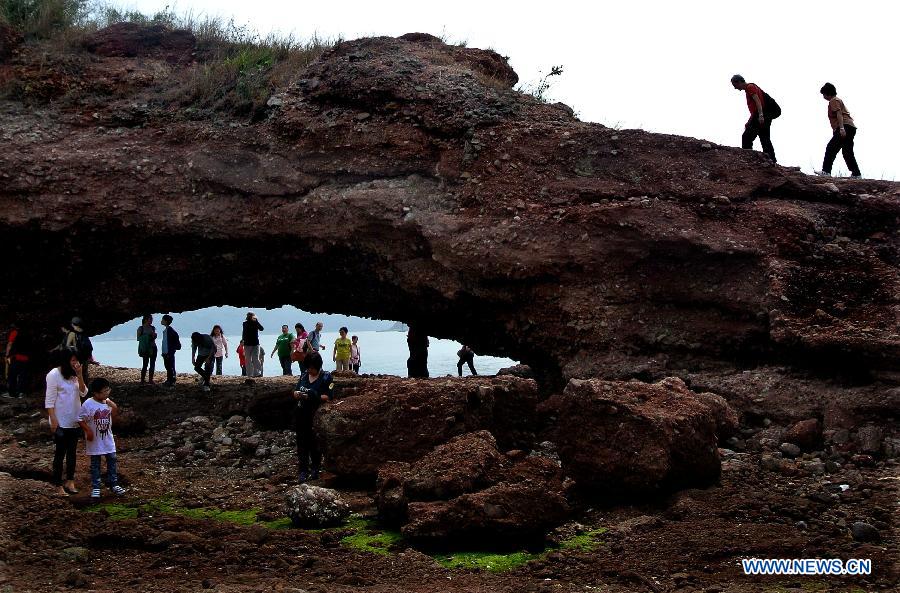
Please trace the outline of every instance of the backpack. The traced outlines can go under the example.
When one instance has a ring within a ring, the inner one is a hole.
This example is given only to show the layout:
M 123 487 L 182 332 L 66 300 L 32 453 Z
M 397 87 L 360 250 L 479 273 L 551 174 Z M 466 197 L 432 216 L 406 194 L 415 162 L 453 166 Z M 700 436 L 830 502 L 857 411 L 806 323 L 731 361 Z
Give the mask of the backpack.
M 68 350 L 74 354 L 80 362 L 90 360 L 93 351 L 93 347 L 89 337 L 83 332 L 77 332 L 72 330 L 65 337 L 61 348 L 63 351 Z M 74 333 L 74 346 L 68 346 L 69 339 Z
M 137 338 L 138 344 L 138 355 L 141 357 L 148 357 L 152 355 L 152 351 L 153 337 L 151 333 L 143 331 L 143 325 L 142 328 L 142 334 Z
M 169 351 L 174 352 L 180 350 L 182 347 L 179 335 L 176 330 L 175 330 L 169 326 L 166 331 L 171 332 L 168 339 L 169 343 Z
M 779 117 L 782 112 L 781 108 L 777 102 L 769 95 L 764 90 L 763 93 L 764 98 L 763 111 L 765 118 L 773 120 Z

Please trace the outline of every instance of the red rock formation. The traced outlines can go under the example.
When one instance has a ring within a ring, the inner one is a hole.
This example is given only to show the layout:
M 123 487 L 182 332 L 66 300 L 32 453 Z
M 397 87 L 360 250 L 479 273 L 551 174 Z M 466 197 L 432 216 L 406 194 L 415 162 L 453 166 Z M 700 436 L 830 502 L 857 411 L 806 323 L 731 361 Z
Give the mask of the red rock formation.
M 596 380 L 571 380 L 562 395 L 555 395 L 541 405 L 542 412 L 556 416 L 554 439 L 558 445 L 564 471 L 575 480 L 580 488 L 607 495 L 643 494 L 687 486 L 709 485 L 717 480 L 721 469 L 717 449 L 716 416 L 708 405 L 675 377 L 650 385 L 635 381 L 627 383 Z
M 537 427 L 536 408 L 538 397 L 537 387 L 534 381 L 510 377 L 464 379 L 426 380 L 375 380 L 366 382 L 356 395 L 335 402 L 320 409 L 315 420 L 316 429 L 323 442 L 329 471 L 348 477 L 375 477 L 380 467 L 388 461 L 415 461 L 431 450 L 458 435 L 474 431 L 489 430 L 505 448 L 530 447 Z
M 688 138 L 609 128 L 579 121 L 562 109 L 509 90 L 516 76 L 495 53 L 443 45 L 431 37 L 413 36 L 343 42 L 296 76 L 296 85 L 275 91 L 267 119 L 261 123 L 196 118 L 159 99 L 195 72 L 149 58 L 66 56 L 67 67 L 40 71 L 26 55 L 0 67 L 0 79 L 28 80 L 37 97 L 69 97 L 68 102 L 34 107 L 11 101 L 0 104 L 0 134 L 8 150 L 0 151 L 0 231 L 8 248 L 0 294 L 0 326 L 16 319 L 55 342 L 55 327 L 77 312 L 95 334 L 145 311 L 186 310 L 217 304 L 296 305 L 315 311 L 332 311 L 414 322 L 431 335 L 458 338 L 481 352 L 507 355 L 529 364 L 543 377 L 660 377 L 673 370 L 767 363 L 880 372 L 900 366 L 900 338 L 897 331 L 900 242 L 897 184 L 869 181 L 827 181 L 767 163 L 762 155 Z M 150 105 L 134 117 L 134 103 Z

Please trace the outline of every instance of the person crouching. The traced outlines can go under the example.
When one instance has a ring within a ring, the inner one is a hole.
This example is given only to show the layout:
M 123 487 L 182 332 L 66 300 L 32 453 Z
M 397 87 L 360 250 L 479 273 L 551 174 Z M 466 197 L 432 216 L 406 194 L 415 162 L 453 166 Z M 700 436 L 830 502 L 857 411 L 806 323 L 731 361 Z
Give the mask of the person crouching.
M 321 355 L 317 352 L 313 352 L 304 359 L 306 370 L 300 377 L 293 395 L 298 404 L 295 410 L 295 424 L 300 483 L 318 479 L 321 466 L 321 454 L 313 427 L 313 420 L 316 412 L 321 404 L 329 401 L 333 393 L 334 385 L 331 374 L 322 370 L 323 362 Z

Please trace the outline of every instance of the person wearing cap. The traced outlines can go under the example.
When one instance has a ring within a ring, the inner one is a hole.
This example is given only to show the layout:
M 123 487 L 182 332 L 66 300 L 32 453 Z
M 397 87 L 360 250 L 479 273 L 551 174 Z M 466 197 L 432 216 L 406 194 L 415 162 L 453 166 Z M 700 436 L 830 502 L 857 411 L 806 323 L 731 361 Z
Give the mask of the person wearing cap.
M 89 366 L 101 364 L 95 360 L 93 356 L 93 347 L 89 337 L 84 331 L 82 319 L 76 316 L 72 318 L 70 328 L 65 339 L 65 348 L 74 353 L 81 365 L 81 370 L 85 384 L 87 384 L 89 379 Z
M 828 103 L 827 114 L 833 134 L 826 147 L 821 175 L 831 175 L 832 166 L 839 150 L 842 154 L 845 162 L 851 173 L 851 178 L 858 178 L 862 176 L 854 152 L 854 140 L 857 130 L 854 121 L 842 100 L 837 97 L 836 87 L 831 83 L 825 83 L 819 91 Z
M 750 112 L 750 117 L 745 125 L 745 129 L 742 135 L 742 149 L 752 150 L 755 139 L 759 137 L 763 151 L 773 162 L 777 162 L 770 135 L 772 119 L 765 116 L 767 94 L 755 83 L 747 83 L 742 75 L 736 74 L 730 79 L 734 88 L 745 92 L 747 105 Z

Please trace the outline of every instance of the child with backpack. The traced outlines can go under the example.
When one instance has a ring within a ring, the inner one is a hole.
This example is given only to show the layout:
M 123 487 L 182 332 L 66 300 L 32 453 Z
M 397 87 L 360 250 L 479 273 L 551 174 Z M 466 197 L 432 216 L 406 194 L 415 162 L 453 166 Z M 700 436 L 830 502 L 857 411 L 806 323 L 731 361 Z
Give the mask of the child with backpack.
M 91 498 L 95 499 L 100 498 L 101 470 L 102 457 L 106 457 L 107 473 L 107 481 L 112 492 L 118 496 L 125 494 L 126 490 L 118 485 L 116 446 L 112 430 L 113 417 L 118 411 L 118 407 L 109 397 L 112 390 L 108 379 L 98 378 L 92 381 L 89 390 L 89 396 L 81 406 L 78 418 L 80 427 L 84 432 L 86 441 L 85 452 L 90 458 L 91 477 L 92 483 Z

